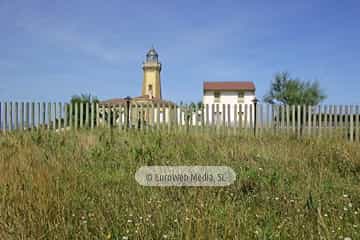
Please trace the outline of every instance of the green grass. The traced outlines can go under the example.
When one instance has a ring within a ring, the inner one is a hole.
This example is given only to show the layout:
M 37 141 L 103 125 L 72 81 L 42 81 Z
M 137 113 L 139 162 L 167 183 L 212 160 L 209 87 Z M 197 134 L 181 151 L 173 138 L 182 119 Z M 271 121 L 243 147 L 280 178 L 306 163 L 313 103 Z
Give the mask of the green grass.
M 360 240 L 360 144 L 333 139 L 297 139 L 291 136 L 263 136 L 259 138 L 208 134 L 154 132 L 150 133 L 134 132 L 110 134 L 109 130 L 56 132 L 8 133 L 0 135 L 0 239 L 337 239 L 347 237 Z M 134 175 L 138 168 L 146 165 L 224 165 L 232 167 L 238 175 L 235 183 L 227 187 L 144 187 L 137 184 Z

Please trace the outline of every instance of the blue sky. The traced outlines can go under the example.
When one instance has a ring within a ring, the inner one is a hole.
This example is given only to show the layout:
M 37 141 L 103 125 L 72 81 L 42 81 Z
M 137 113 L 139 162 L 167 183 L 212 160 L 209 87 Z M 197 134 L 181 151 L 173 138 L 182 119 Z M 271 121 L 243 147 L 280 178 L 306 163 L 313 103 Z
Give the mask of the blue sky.
M 163 65 L 162 74 L 162 89 L 164 98 L 175 101 L 201 101 L 203 81 L 253 81 L 256 85 L 258 98 L 262 98 L 268 89 L 275 72 L 288 71 L 292 76 L 307 80 L 317 80 L 328 96 L 325 103 L 338 104 L 359 104 L 360 78 L 358 72 L 360 68 L 360 1 L 307 0 L 297 1 L 195 1 L 135 1 L 93 1 L 89 0 L 73 1 L 0 0 L 0 100 L 39 101 L 67 101 L 73 94 L 90 93 L 102 99 L 141 95 L 142 72 L 141 65 L 148 49 L 154 44 Z

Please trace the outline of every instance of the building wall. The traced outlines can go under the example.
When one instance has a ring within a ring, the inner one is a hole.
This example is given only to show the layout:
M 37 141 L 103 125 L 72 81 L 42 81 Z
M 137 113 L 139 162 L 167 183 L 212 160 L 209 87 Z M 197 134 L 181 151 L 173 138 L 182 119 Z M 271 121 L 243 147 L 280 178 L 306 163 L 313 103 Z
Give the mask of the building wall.
M 153 97 L 161 99 L 161 84 L 160 75 L 161 67 L 159 63 L 154 63 L 156 64 L 150 63 L 145 63 L 143 67 L 144 73 L 143 83 L 142 90 L 142 95 L 149 95 L 148 90 L 148 85 L 151 84 L 153 93 L 152 92 Z
M 238 101 L 238 92 L 240 91 L 219 91 L 220 93 L 220 100 L 219 104 L 239 104 Z M 203 103 L 206 104 L 215 104 L 214 99 L 214 91 L 206 91 L 203 96 Z M 251 104 L 253 100 L 255 97 L 255 93 L 250 91 L 245 91 L 244 94 L 244 104 Z
M 253 101 L 255 98 L 255 92 L 251 91 L 244 91 L 244 100 L 242 104 L 238 102 L 238 91 L 220 91 L 220 101 L 215 103 L 214 98 L 214 91 L 205 91 L 203 97 L 203 105 L 209 105 L 209 119 L 211 122 L 216 121 L 223 121 L 224 117 L 226 122 L 230 116 L 230 122 L 235 122 L 235 105 L 237 105 L 236 110 L 237 108 L 237 120 L 241 116 L 243 120 L 247 118 L 249 122 L 254 119 L 254 110 Z M 241 105 L 241 115 L 238 109 L 240 109 L 239 105 Z M 216 112 L 214 117 L 212 111 Z M 224 103 L 225 105 L 225 113 L 224 110 Z M 230 109 L 228 107 L 227 105 L 230 105 Z M 228 113 L 229 109 L 230 111 L 229 114 Z

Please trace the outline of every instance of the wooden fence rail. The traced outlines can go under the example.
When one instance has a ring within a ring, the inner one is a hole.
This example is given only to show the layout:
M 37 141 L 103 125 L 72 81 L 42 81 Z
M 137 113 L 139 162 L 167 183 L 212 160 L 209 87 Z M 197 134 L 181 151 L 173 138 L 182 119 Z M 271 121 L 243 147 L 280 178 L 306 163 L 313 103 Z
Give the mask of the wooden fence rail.
M 127 103 L 116 105 L 105 105 L 97 103 L 79 103 L 11 102 L 0 102 L 0 131 L 47 129 L 57 131 L 61 131 L 69 129 L 108 127 L 124 130 L 131 128 L 137 128 L 142 130 L 161 129 L 185 129 L 199 131 L 206 129 L 216 131 L 249 133 L 259 135 L 264 133 L 283 134 L 293 134 L 299 136 L 339 136 L 354 141 L 360 141 L 360 107 L 351 105 L 327 105 L 311 106 L 299 105 L 243 104 L 237 104 L 233 105 L 227 104 L 187 105 L 168 105 L 153 103 Z

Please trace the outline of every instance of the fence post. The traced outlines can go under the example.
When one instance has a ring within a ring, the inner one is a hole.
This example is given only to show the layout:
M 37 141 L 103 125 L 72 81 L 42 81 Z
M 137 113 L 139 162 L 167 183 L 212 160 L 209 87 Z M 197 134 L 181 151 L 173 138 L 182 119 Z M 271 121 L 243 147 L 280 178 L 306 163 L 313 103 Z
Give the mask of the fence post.
M 72 128 L 73 128 L 74 124 L 74 114 L 73 114 L 75 109 L 74 109 L 75 107 L 73 102 L 70 102 L 69 110 L 70 108 L 69 115 L 70 113 L 69 118 L 69 127 Z
M 323 131 L 325 136 L 329 135 L 328 134 L 328 115 L 329 117 L 328 112 L 328 106 L 326 105 L 324 105 L 324 122 L 323 127 L 324 131 Z
M 234 112 L 233 110 L 234 118 L 234 124 L 233 122 L 234 127 L 234 131 L 235 135 L 237 133 L 238 123 L 238 114 L 237 110 L 238 112 L 237 108 L 238 104 L 235 104 L 234 107 Z
M 119 118 L 118 127 L 120 132 L 122 130 L 122 126 L 123 126 L 122 122 L 122 118 L 123 112 L 122 114 L 123 108 L 123 106 L 121 102 L 118 106 Z
M 308 106 L 308 135 L 311 136 L 312 120 L 312 106 Z
M 297 136 L 300 137 L 301 135 L 301 120 L 302 122 L 301 115 L 301 105 L 297 105 L 297 112 L 298 110 L 297 115 Z
M 292 124 L 292 131 L 295 136 L 296 132 L 296 120 L 295 122 L 296 114 L 295 105 L 292 105 L 291 107 L 292 111 L 291 109 L 292 113 L 292 122 L 291 120 Z
M 44 102 L 42 102 L 42 128 L 45 129 L 46 125 L 46 103 Z M 22 104 L 22 109 L 23 107 L 23 102 Z
M 150 118 L 150 104 L 148 103 L 147 102 L 144 106 L 145 110 L 144 108 L 144 122 L 142 123 L 146 124 L 144 126 L 144 130 L 147 131 L 149 130 Z
M 249 130 L 250 134 L 253 129 L 254 125 L 253 119 L 254 120 L 253 104 L 249 104 Z
M 105 108 L 104 114 L 104 116 L 107 109 L 108 114 L 106 115 L 108 115 L 107 118 L 107 127 L 109 128 L 113 127 L 111 126 L 112 110 L 113 106 L 110 102 L 110 104 L 106 105 L 106 109 Z
M 248 114 L 249 116 L 248 109 L 249 108 L 248 104 L 245 104 L 244 107 L 244 123 L 245 131 L 247 134 L 249 124 L 248 119 Z
M 285 105 L 285 115 L 286 113 L 285 123 L 286 133 L 289 134 L 290 124 L 290 107 L 289 105 Z
M 126 129 L 128 130 L 130 127 L 130 107 L 131 99 L 128 95 L 125 99 L 126 101 Z
M 14 109 L 15 107 L 15 129 L 18 130 L 19 130 L 19 125 L 18 120 L 19 122 L 18 113 L 18 109 L 19 111 L 18 106 L 18 102 L 13 103 L 15 104 Z M 0 114 L 1 115 L 1 111 Z M 1 120 L 1 117 L 0 118 Z
M 333 114 L 334 108 L 333 110 L 333 105 L 329 105 L 329 113 L 328 128 L 329 128 L 328 131 L 330 135 L 333 131 L 334 126 L 333 125 Z
M 318 136 L 321 137 L 322 131 L 322 109 L 320 104 L 318 107 Z
M 227 127 L 230 128 L 231 124 L 231 108 L 230 104 L 227 104 Z
M 73 103 L 75 104 L 75 117 L 74 121 L 75 120 L 74 124 L 74 128 L 77 129 L 78 129 L 79 119 L 79 112 L 78 110 L 79 106 L 78 102 Z
M 215 105 L 213 104 L 211 104 L 211 127 L 213 128 L 215 125 L 216 127 L 215 122 L 216 117 L 215 112 Z
M 61 102 L 58 102 L 59 115 L 58 124 L 58 128 L 61 132 L 62 126 L 63 117 L 62 110 L 63 112 L 62 104 Z
M 99 128 L 100 126 L 100 110 L 99 103 L 97 103 L 96 102 L 95 107 L 96 113 L 95 111 L 96 120 L 95 118 L 96 126 L 94 127 Z
M 276 123 L 277 118 L 276 115 L 276 105 L 274 104 L 269 105 L 271 106 L 270 115 L 271 123 L 270 128 L 271 128 L 270 132 L 274 134 L 276 133 L 276 126 L 277 128 Z
M 156 114 L 154 102 L 152 102 L 151 105 L 150 113 L 151 115 L 150 119 L 151 125 L 151 131 L 153 131 L 155 127 L 156 121 Z
M 37 128 L 39 131 L 41 124 L 41 103 L 39 102 L 37 102 L 37 112 L 38 110 L 37 115 Z
M 345 116 L 344 116 L 345 118 L 344 123 L 345 127 L 344 131 L 345 129 L 345 139 L 348 139 L 349 127 L 349 105 L 346 105 L 345 108 Z
M 0 133 L 1 131 L 3 126 L 3 122 L 2 111 L 3 110 L 2 107 L 2 103 L 0 100 Z
M 350 124 L 349 128 L 350 132 L 350 141 L 352 142 L 354 139 L 353 119 L 354 115 L 353 114 L 353 107 L 351 104 L 349 108 Z
M 85 103 L 85 110 L 84 108 L 85 112 L 85 119 L 84 126 L 85 128 L 89 128 L 90 127 L 89 116 L 89 103 L 87 100 Z
M 281 116 L 280 114 L 280 119 L 281 133 L 285 132 L 284 131 L 285 125 L 285 107 L 282 103 L 280 106 L 280 112 Z
M 80 108 L 79 123 L 79 127 L 82 128 L 83 128 L 84 118 L 83 120 L 84 116 L 84 105 L 82 101 L 78 104 L 80 104 Z
M 216 116 L 215 114 L 216 118 L 216 127 L 217 131 L 216 129 L 217 133 L 219 131 L 220 123 L 220 109 L 219 111 L 220 107 L 219 104 L 216 104 L 216 108 L 215 112 L 216 110 Z
M 53 103 L 54 113 L 54 117 L 53 126 L 53 130 L 56 131 L 56 123 L 57 115 L 56 102 Z
M 13 129 L 13 103 L 11 102 L 9 102 L 9 130 L 12 131 Z
M 257 120 L 257 105 L 258 101 L 255 97 L 253 100 L 254 108 L 254 125 L 253 123 L 254 131 L 254 136 L 256 136 Z M 250 117 L 252 117 L 251 108 L 251 104 L 250 107 Z
M 7 131 L 8 119 L 8 102 L 5 102 L 4 105 L 4 119 L 3 130 L 6 131 Z
M 68 111 L 68 104 L 66 103 L 64 103 L 64 131 L 66 130 L 68 123 L 68 114 L 69 116 Z
M 257 118 L 257 129 L 259 137 L 261 135 L 262 135 L 264 128 L 264 117 L 263 110 L 264 112 L 263 107 L 265 105 L 261 104 L 258 104 L 256 113 L 257 115 L 256 120 Z
M 95 103 L 96 102 L 92 101 L 89 106 L 90 110 L 89 108 L 90 114 L 89 112 L 90 117 L 90 120 L 89 125 L 91 129 L 94 129 L 94 125 L 95 111 Z
M 359 126 L 360 118 L 359 105 L 356 105 L 355 110 L 355 140 L 358 141 L 359 141 Z
M 29 128 L 30 123 L 29 116 L 29 102 L 26 102 L 25 105 L 25 118 L 24 116 L 25 122 L 25 129 L 28 130 Z

